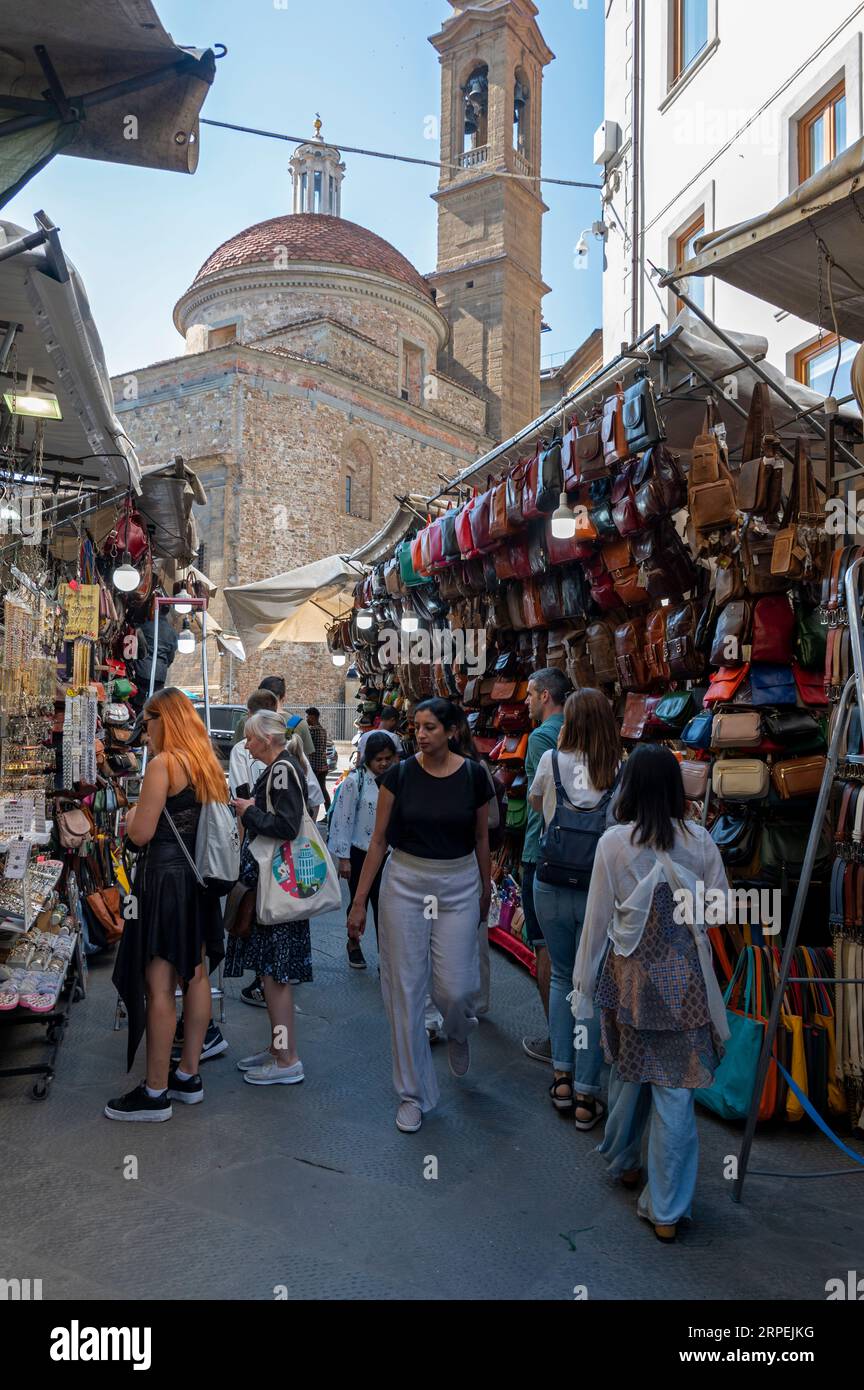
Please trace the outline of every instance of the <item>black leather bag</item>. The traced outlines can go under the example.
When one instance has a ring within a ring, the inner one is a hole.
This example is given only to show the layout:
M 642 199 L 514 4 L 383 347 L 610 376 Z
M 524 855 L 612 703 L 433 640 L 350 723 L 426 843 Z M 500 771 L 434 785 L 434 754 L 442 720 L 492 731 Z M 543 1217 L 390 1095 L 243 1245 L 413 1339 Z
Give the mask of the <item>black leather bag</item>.
M 538 470 L 538 480 L 536 504 L 539 511 L 547 514 L 553 512 L 558 506 L 561 493 L 563 489 L 562 460 L 562 446 L 561 439 L 556 437 L 540 455 Z
M 723 814 L 716 819 L 709 832 L 718 848 L 725 863 L 730 866 L 748 865 L 752 860 L 756 850 L 759 833 L 759 821 L 756 815 L 741 815 Z
M 629 454 L 635 454 L 651 448 L 665 438 L 665 432 L 658 411 L 651 382 L 646 375 L 635 381 L 624 393 L 623 412 L 623 420 Z

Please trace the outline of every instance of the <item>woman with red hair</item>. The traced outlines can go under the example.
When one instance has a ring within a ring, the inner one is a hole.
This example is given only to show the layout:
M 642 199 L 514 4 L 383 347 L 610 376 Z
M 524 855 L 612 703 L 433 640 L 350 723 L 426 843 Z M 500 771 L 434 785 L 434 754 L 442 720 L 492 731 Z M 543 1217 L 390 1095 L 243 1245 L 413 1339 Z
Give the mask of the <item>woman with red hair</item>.
M 128 1014 L 128 1070 L 132 1065 L 142 1035 L 146 1029 L 147 1078 L 126 1095 L 109 1101 L 104 1114 L 115 1120 L 158 1122 L 172 1118 L 172 1099 L 193 1105 L 204 1099 L 197 1068 L 211 1012 L 209 976 L 224 956 L 222 917 L 218 892 L 200 885 L 187 855 L 194 861 L 196 834 L 202 804 L 228 801 L 228 788 L 205 728 L 188 697 L 171 686 L 154 694 L 144 707 L 143 722 L 151 752 L 137 805 L 127 816 L 127 835 L 133 844 L 144 849 L 138 861 L 133 889 L 134 914 L 128 921 L 118 951 L 113 978 Z M 183 1051 L 177 1067 L 170 1065 L 176 1023 L 175 992 L 179 981 L 184 991 Z

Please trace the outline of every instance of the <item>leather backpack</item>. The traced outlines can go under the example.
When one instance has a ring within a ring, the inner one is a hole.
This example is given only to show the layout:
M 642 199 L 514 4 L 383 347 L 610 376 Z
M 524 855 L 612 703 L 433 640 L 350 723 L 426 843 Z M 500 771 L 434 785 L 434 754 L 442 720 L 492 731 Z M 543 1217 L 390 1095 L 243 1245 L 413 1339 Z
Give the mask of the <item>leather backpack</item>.
M 488 490 L 476 498 L 474 506 L 470 513 L 470 528 L 475 551 L 480 555 L 494 549 L 497 543 L 491 539 L 490 534 L 492 491 Z
M 521 459 L 507 476 L 505 492 L 506 498 L 506 508 L 508 523 L 515 532 L 523 525 L 522 502 L 525 474 L 529 459 Z
M 709 401 L 702 433 L 695 439 L 692 451 L 690 475 L 688 481 L 688 505 L 692 524 L 696 530 L 708 530 L 734 524 L 737 517 L 737 502 L 734 483 L 718 438 L 712 427 L 714 418 L 714 404 Z
M 645 620 L 637 617 L 620 624 L 615 630 L 614 636 L 616 668 L 621 687 L 625 690 L 644 690 L 649 686 L 650 682 L 645 654 Z
M 561 622 L 567 615 L 564 608 L 562 590 L 562 576 L 558 573 L 552 572 L 544 575 L 538 580 L 540 603 L 544 623 L 549 625 Z
M 625 536 L 633 535 L 643 528 L 644 523 L 637 510 L 633 484 L 634 471 L 637 466 L 635 460 L 625 464 L 612 484 L 611 495 L 613 521 L 620 535 Z
M 668 516 L 685 505 L 687 500 L 687 486 L 678 457 L 661 444 L 646 451 L 635 467 L 632 480 L 635 507 L 643 525 L 656 521 Z
M 563 617 L 569 619 L 585 618 L 587 612 L 590 595 L 583 571 L 578 565 L 574 565 L 561 572 L 561 605 Z
M 587 651 L 597 684 L 615 683 L 617 677 L 615 634 L 614 629 L 608 621 L 600 620 L 589 625 L 586 632 Z
M 589 482 L 606 474 L 606 466 L 602 430 L 602 413 L 594 412 L 584 422 L 577 424 L 571 450 L 571 476 L 575 477 L 578 473 L 578 482 Z
M 538 512 L 544 515 L 552 513 L 558 506 L 561 493 L 563 489 L 562 464 L 562 443 L 560 438 L 556 438 L 539 454 L 538 465 L 538 477 L 536 503 Z
M 669 610 L 667 614 L 667 634 L 664 654 L 672 676 L 681 679 L 690 679 L 703 675 L 705 668 L 705 660 L 696 645 L 696 633 L 701 608 L 695 601 L 690 600 Z
M 604 402 L 601 431 L 603 444 L 604 460 L 607 468 L 618 462 L 622 462 L 628 457 L 629 453 L 623 419 L 624 392 L 622 382 L 616 383 L 615 392 Z
M 749 642 L 752 616 L 751 604 L 744 600 L 736 600 L 726 605 L 721 612 L 716 625 L 710 656 L 710 665 L 717 667 L 729 667 L 744 664 L 744 646 Z
M 538 504 L 540 450 L 525 463 L 522 488 L 522 521 L 536 520 L 544 515 Z M 544 443 L 540 448 L 546 448 Z
M 538 579 L 533 578 L 524 583 L 522 594 L 523 627 L 530 628 L 544 627 L 546 622 L 542 606 Z
M 670 670 L 665 658 L 665 651 L 667 620 L 669 609 L 661 606 L 648 612 L 645 621 L 645 655 L 650 683 L 664 683 L 670 680 Z
M 665 438 L 665 431 L 659 415 L 651 381 L 647 374 L 638 377 L 624 393 L 622 414 L 628 453 L 635 454 L 650 449 Z
M 674 525 L 665 520 L 657 527 L 641 532 L 630 541 L 634 562 L 638 565 L 639 585 L 647 591 L 649 597 L 657 599 L 677 597 L 692 589 L 696 583 L 697 573 L 689 551 L 680 538 Z
M 619 604 L 625 606 L 637 606 L 650 601 L 650 595 L 640 582 L 640 570 L 632 555 L 631 543 L 623 537 L 617 541 L 609 542 L 602 551 L 603 559 L 612 582 Z
M 742 452 L 742 464 L 736 483 L 738 506 L 741 511 L 776 520 L 782 503 L 782 484 L 783 478 L 782 457 L 778 456 L 778 440 L 771 411 L 769 387 L 760 380 L 754 388 L 748 415 Z
M 488 531 L 490 541 L 497 546 L 510 538 L 518 528 L 511 523 L 507 510 L 507 479 L 501 479 L 490 491 Z
M 764 662 L 785 665 L 791 664 L 794 654 L 796 624 L 794 611 L 785 593 L 760 598 L 754 606 L 751 658 L 752 662 Z

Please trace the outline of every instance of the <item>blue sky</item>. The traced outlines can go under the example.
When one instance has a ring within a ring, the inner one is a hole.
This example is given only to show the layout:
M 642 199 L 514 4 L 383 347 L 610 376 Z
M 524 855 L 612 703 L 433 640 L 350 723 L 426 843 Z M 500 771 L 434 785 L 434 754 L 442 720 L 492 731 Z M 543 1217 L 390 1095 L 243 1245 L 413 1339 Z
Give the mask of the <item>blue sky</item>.
M 178 43 L 200 47 L 222 42 L 228 48 L 203 109 L 203 116 L 299 135 L 311 134 L 315 110 L 322 112 L 325 139 L 437 160 L 438 144 L 424 137 L 428 116 L 439 113 L 438 56 L 426 40 L 452 12 L 445 0 L 237 0 L 155 0 L 162 22 Z M 215 246 L 252 223 L 291 210 L 290 145 L 203 126 L 199 170 L 191 177 L 63 157 L 56 158 L 0 214 L 29 228 L 34 211 L 43 207 L 60 228 L 63 246 L 84 277 L 112 373 L 179 354 L 183 344 L 170 319 L 173 305 Z M 593 134 L 603 115 L 603 1 L 539 0 L 541 29 L 556 58 L 545 72 L 543 125 L 544 174 L 599 183 L 599 170 L 593 164 Z M 543 196 L 550 209 L 544 220 L 543 275 L 552 290 L 543 303 L 552 331 L 543 336 L 542 354 L 572 351 L 601 320 L 599 256 L 585 273 L 574 269 L 574 248 L 581 232 L 600 216 L 599 192 L 544 185 Z M 436 254 L 435 170 L 348 155 L 342 214 L 388 238 L 423 272 L 434 269 Z

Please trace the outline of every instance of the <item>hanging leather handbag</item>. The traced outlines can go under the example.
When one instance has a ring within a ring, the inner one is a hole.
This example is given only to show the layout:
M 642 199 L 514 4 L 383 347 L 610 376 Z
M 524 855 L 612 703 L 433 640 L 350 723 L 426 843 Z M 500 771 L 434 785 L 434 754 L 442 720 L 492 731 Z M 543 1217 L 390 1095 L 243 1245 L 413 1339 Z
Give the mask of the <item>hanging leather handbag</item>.
M 658 697 L 631 692 L 627 694 L 620 732 L 622 738 L 628 740 L 641 740 L 649 730 L 652 713 L 658 701 Z
M 471 515 L 476 501 L 476 497 L 468 501 L 458 512 L 455 525 L 456 537 L 459 545 L 460 555 L 463 560 L 475 559 L 478 553 L 475 547 L 471 523 Z
M 771 574 L 771 565 L 774 541 L 773 533 L 768 535 L 755 532 L 749 526 L 745 529 L 741 542 L 741 555 L 746 585 L 749 593 L 755 595 L 778 592 L 787 588 L 787 582 L 784 576 Z
M 672 677 L 680 679 L 690 679 L 704 674 L 706 663 L 703 655 L 696 647 L 695 636 L 701 609 L 695 600 L 690 600 L 667 611 L 665 655 Z
M 490 492 L 489 515 L 489 522 L 488 529 L 490 542 L 496 546 L 501 544 L 510 538 L 518 528 L 512 524 L 508 516 L 507 507 L 507 483 L 506 477 L 493 486 Z
M 458 602 L 463 596 L 461 584 L 461 575 L 454 568 L 439 573 L 436 577 L 440 599 L 448 604 Z
M 607 468 L 626 459 L 629 455 L 623 419 L 623 408 L 624 400 L 623 383 L 617 382 L 613 393 L 604 403 L 601 429 L 605 463 Z
M 544 617 L 541 604 L 538 581 L 532 578 L 523 584 L 522 595 L 523 627 L 534 628 L 544 626 Z
M 637 606 L 649 602 L 650 596 L 641 584 L 639 576 L 639 567 L 634 563 L 629 542 L 625 537 L 605 544 L 602 551 L 602 558 L 609 576 L 612 582 L 619 606 Z
M 798 437 L 793 465 L 791 486 L 781 529 L 775 535 L 772 556 L 772 573 L 791 579 L 807 578 L 820 577 L 824 566 L 828 540 L 825 528 L 825 509 L 816 486 L 806 441 Z
M 736 693 L 749 674 L 750 670 L 749 663 L 739 667 L 722 667 L 711 675 L 708 690 L 704 697 L 703 703 L 707 707 L 722 703 L 728 703 L 732 701 Z
M 621 608 L 621 602 L 613 582 L 612 576 L 604 572 L 591 580 L 590 591 L 591 601 L 600 612 L 608 612 Z
M 710 768 L 710 764 L 706 762 L 683 760 L 679 763 L 686 799 L 702 801 L 707 792 Z
M 758 815 L 745 814 L 736 814 L 722 813 L 713 823 L 709 832 L 721 854 L 725 865 L 732 867 L 751 864 L 758 844 L 760 823 Z
M 525 625 L 522 598 L 522 583 L 512 583 L 507 586 L 506 595 L 506 601 L 510 627 L 517 630 L 523 629 Z
M 645 619 L 635 618 L 618 625 L 614 633 L 616 669 L 619 682 L 623 690 L 645 690 L 650 684 L 647 663 L 645 657 Z
M 690 748 L 706 751 L 711 747 L 711 731 L 714 716 L 710 710 L 703 710 L 696 714 L 685 727 L 681 734 L 681 742 Z
M 824 671 L 827 638 L 827 630 L 821 623 L 818 608 L 807 611 L 800 597 L 796 597 L 794 603 L 796 622 L 795 657 L 802 668 L 809 671 Z
M 800 704 L 810 707 L 824 708 L 830 703 L 825 692 L 825 686 L 823 672 L 804 670 L 800 664 L 793 662 L 792 669 Z
M 565 638 L 566 660 L 565 671 L 574 688 L 593 687 L 599 683 L 591 661 L 586 633 L 576 633 Z M 614 664 L 614 645 L 613 647 L 613 666 Z
M 721 710 L 714 715 L 711 733 L 711 749 L 757 748 L 762 742 L 762 722 L 758 711 L 731 711 Z
M 681 731 L 692 715 L 694 710 L 694 696 L 692 691 L 675 691 L 661 697 L 655 711 L 655 717 L 659 723 L 666 726 L 669 733 Z
M 636 510 L 644 525 L 668 516 L 685 505 L 687 500 L 687 486 L 678 458 L 662 445 L 646 451 L 636 463 L 632 479 Z
M 714 596 L 717 607 L 721 608 L 731 601 L 746 597 L 746 588 L 742 569 L 740 563 L 731 556 L 721 554 L 718 558 L 717 564 L 714 574 Z
M 794 653 L 795 631 L 795 613 L 785 593 L 760 598 L 754 606 L 751 657 L 752 662 L 765 662 L 785 665 L 791 663 Z
M 481 555 L 495 549 L 497 544 L 490 536 L 490 525 L 491 521 L 490 508 L 492 500 L 492 493 L 490 489 L 476 497 L 475 503 L 470 512 L 470 525 L 474 551 Z
M 662 683 L 670 680 L 670 671 L 664 655 L 665 651 L 667 618 L 669 609 L 665 607 L 660 607 L 650 611 L 645 618 L 645 652 L 649 676 L 652 683 Z
M 529 579 L 532 574 L 532 559 L 529 539 L 526 533 L 519 538 L 510 541 L 506 547 L 510 571 L 513 578 L 518 579 Z
M 750 669 L 751 703 L 754 707 L 796 705 L 797 690 L 793 674 L 790 666 L 763 663 L 759 665 L 752 665 Z
M 739 509 L 743 512 L 763 516 L 776 523 L 782 501 L 782 459 L 777 454 L 778 439 L 774 426 L 769 389 L 766 383 L 760 381 L 755 384 L 749 410 L 742 453 L 742 465 L 736 480 L 736 485 Z
M 750 639 L 752 610 L 749 602 L 742 600 L 729 603 L 724 607 L 717 620 L 710 655 L 710 665 L 719 667 L 727 667 L 743 664 L 745 657 L 744 649 Z
M 581 568 L 576 564 L 562 571 L 561 576 L 561 606 L 563 617 L 569 619 L 584 619 L 587 613 L 590 596 L 587 583 Z
M 826 758 L 822 756 L 805 756 L 780 761 L 774 764 L 771 775 L 773 784 L 780 797 L 785 800 L 797 797 L 814 796 L 819 792 L 826 765 Z
M 574 475 L 577 468 L 580 482 L 588 482 L 606 475 L 606 466 L 602 425 L 602 412 L 598 411 L 589 416 L 585 421 L 577 425 L 573 451 L 575 455 Z
M 634 470 L 638 464 L 634 461 L 625 464 L 612 483 L 611 496 L 613 521 L 620 535 L 629 536 L 638 533 L 645 524 L 637 509 L 633 487 Z
M 537 503 L 539 483 L 539 471 L 540 449 L 525 465 L 522 493 L 522 515 L 523 521 L 535 520 L 539 519 L 544 515 Z M 545 448 L 545 441 L 541 444 L 541 448 Z
M 734 524 L 737 518 L 735 487 L 718 439 L 712 428 L 714 413 L 713 403 L 709 402 L 702 434 L 697 437 L 692 448 L 690 473 L 688 481 L 688 505 L 693 526 L 697 530 L 709 530 Z
M 560 437 L 555 437 L 540 453 L 538 461 L 538 478 L 536 500 L 537 509 L 540 514 L 547 515 L 557 509 L 563 488 L 562 465 L 562 445 Z
M 816 717 L 807 711 L 796 709 L 771 710 L 762 717 L 766 729 L 771 738 L 780 744 L 798 745 L 799 749 L 805 746 L 812 751 L 817 751 L 811 746 L 822 740 L 822 732 Z
M 570 493 L 576 491 L 582 486 L 583 481 L 575 446 L 577 434 L 575 420 L 565 434 L 562 443 L 561 465 L 562 469 L 563 491 Z
M 522 500 L 526 468 L 531 459 L 522 458 L 508 474 L 506 482 L 506 507 L 508 522 L 514 531 L 520 529 L 524 521 L 522 509 Z
M 601 620 L 588 625 L 586 633 L 587 652 L 597 683 L 602 684 L 615 683 L 617 676 L 615 630 L 609 622 Z
M 571 538 L 566 539 L 557 537 L 553 534 L 551 521 L 546 521 L 545 542 L 549 565 L 567 564 L 575 560 L 586 558 L 593 552 L 595 547 L 594 542 L 581 539 L 577 527 L 577 533 Z
M 385 562 L 384 569 L 385 586 L 389 595 L 395 597 L 400 597 L 404 591 L 398 559 L 394 556 Z
M 722 800 L 742 801 L 766 798 L 769 790 L 769 778 L 768 767 L 764 762 L 753 759 L 721 758 L 714 763 L 712 771 L 712 789 L 715 796 Z
M 623 421 L 627 450 L 632 455 L 650 449 L 665 438 L 665 432 L 658 410 L 651 380 L 647 375 L 637 375 L 636 381 L 624 391 L 623 408 Z
M 562 594 L 562 580 L 560 575 L 554 572 L 543 575 L 538 581 L 541 607 L 544 622 L 549 625 L 561 622 L 565 616 Z
M 497 757 L 493 756 L 493 760 L 505 762 L 524 762 L 528 751 L 528 733 L 520 735 L 508 735 L 502 739 L 498 747 Z
M 492 727 L 505 734 L 520 734 L 530 729 L 530 718 L 526 704 L 499 704 L 492 721 Z
M 693 589 L 697 579 L 697 573 L 688 549 L 681 540 L 674 526 L 669 521 L 661 521 L 659 525 L 644 530 L 629 539 L 634 561 L 639 565 L 639 582 L 653 599 L 679 599 L 684 593 Z
M 539 577 L 545 574 L 549 567 L 548 557 L 544 542 L 545 528 L 541 525 L 532 528 L 528 539 L 528 554 L 530 569 L 531 577 Z
M 454 508 L 449 508 L 439 520 L 442 540 L 442 557 L 445 565 L 454 565 L 459 563 L 461 555 L 459 543 L 456 533 L 456 518 L 459 512 Z

